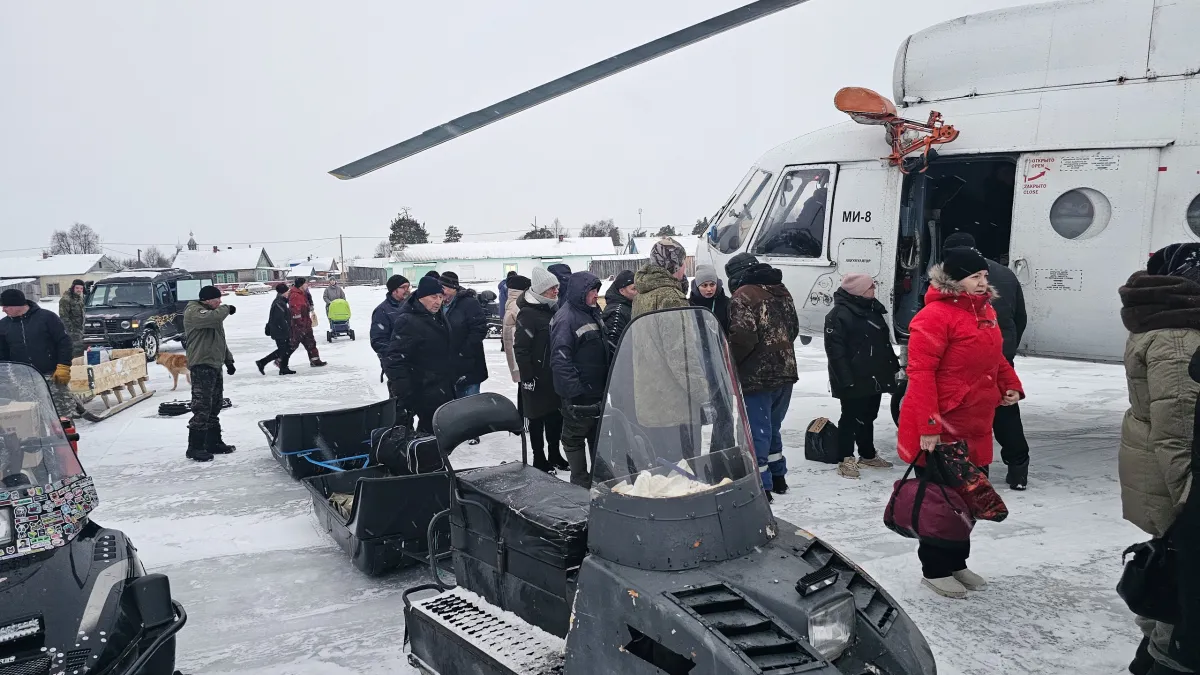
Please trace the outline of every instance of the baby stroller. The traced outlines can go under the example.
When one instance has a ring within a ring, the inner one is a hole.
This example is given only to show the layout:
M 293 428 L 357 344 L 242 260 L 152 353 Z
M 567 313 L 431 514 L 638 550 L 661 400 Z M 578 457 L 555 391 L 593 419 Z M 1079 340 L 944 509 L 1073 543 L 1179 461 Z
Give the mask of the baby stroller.
M 327 307 L 327 317 L 329 321 L 329 329 L 327 333 L 327 341 L 332 342 L 335 336 L 349 336 L 350 340 L 355 340 L 355 331 L 349 327 L 349 320 L 351 316 L 351 310 L 348 301 L 342 298 L 333 300 Z

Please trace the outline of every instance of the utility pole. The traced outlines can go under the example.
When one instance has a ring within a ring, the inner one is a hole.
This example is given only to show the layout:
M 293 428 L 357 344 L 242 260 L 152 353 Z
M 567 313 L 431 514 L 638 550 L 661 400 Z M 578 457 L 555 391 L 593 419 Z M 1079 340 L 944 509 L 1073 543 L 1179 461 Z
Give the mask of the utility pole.
M 638 230 L 641 231 L 642 229 L 642 218 L 643 210 L 644 209 L 640 208 L 638 209 L 639 221 Z
M 140 267 L 141 263 L 141 249 L 137 249 L 137 259 Z
M 345 284 L 347 280 L 347 274 L 345 269 L 343 236 L 339 233 L 340 264 L 339 262 L 339 275 L 341 278 L 343 284 Z

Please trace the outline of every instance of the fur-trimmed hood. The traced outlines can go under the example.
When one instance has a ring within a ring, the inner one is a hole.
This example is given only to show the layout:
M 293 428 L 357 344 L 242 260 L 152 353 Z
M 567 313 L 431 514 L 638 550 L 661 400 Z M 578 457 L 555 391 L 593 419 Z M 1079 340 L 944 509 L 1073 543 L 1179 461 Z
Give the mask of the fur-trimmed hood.
M 930 282 L 930 289 L 936 289 L 940 296 L 959 295 L 966 295 L 966 291 L 960 282 L 952 279 L 946 271 L 940 262 L 929 269 Z M 988 299 L 993 300 L 1000 297 L 998 290 L 994 286 L 988 285 Z M 927 302 L 930 300 L 927 293 Z

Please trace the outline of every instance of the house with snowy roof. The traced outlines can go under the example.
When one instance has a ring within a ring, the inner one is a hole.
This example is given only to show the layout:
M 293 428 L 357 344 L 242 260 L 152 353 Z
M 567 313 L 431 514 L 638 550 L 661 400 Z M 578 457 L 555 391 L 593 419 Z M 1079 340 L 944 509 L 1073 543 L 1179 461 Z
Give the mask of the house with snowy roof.
M 461 282 L 501 281 L 511 270 L 528 277 L 534 267 L 565 263 L 574 271 L 587 270 L 593 257 L 612 255 L 615 249 L 609 237 L 565 237 L 556 239 L 517 240 L 412 244 L 393 254 L 394 261 L 390 274 L 401 274 L 413 282 L 431 270 L 456 272 Z
M 196 274 L 202 274 L 212 279 L 214 284 L 230 284 L 256 282 L 268 282 L 285 279 L 286 272 L 275 267 L 264 247 L 232 248 L 221 249 L 217 246 L 213 246 L 211 251 L 192 250 L 189 244 L 189 250 L 182 250 L 177 253 L 172 266 Z
M 340 277 L 340 270 L 337 259 L 333 257 L 318 257 L 308 256 L 304 258 L 300 258 L 289 260 L 288 265 L 291 270 L 288 274 L 289 277 L 303 276 L 318 279 L 328 279 Z M 297 272 L 297 268 L 303 268 L 303 274 Z
M 28 257 L 0 258 L 0 279 L 26 279 L 26 285 L 36 285 L 42 297 L 56 297 L 69 287 L 73 280 L 80 279 L 89 284 L 105 277 L 122 268 L 119 264 L 103 254 L 76 254 L 52 255 L 44 253 L 40 256 Z

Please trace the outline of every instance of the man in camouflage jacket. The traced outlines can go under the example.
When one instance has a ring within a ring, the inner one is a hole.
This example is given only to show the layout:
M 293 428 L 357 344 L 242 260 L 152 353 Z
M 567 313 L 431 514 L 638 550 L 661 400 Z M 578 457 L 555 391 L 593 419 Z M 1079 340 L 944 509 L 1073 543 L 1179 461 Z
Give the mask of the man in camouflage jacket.
M 794 342 L 800 333 L 794 300 L 783 284 L 781 271 L 759 261 L 747 252 L 731 258 L 725 267 L 731 291 L 729 347 L 737 368 L 764 489 L 781 494 L 787 491 L 786 470 L 780 428 L 789 406 L 792 386 L 798 379 Z
M 85 286 L 83 280 L 75 279 L 70 287 L 62 294 L 59 304 L 59 316 L 72 343 L 72 357 L 82 356 L 84 352 L 84 298 Z

